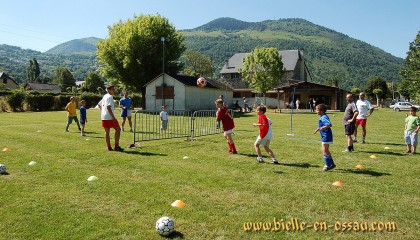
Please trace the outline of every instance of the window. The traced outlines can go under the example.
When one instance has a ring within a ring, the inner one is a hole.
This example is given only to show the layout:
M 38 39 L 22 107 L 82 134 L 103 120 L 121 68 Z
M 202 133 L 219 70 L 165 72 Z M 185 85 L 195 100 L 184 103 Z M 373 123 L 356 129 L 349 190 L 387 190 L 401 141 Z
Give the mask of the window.
M 164 89 L 164 99 L 174 99 L 174 86 L 165 86 Z M 157 86 L 156 89 L 156 99 L 162 99 L 162 86 Z
M 231 73 L 231 79 L 238 78 L 240 78 L 240 74 L 238 73 Z
M 3 84 L 7 84 L 7 79 L 3 79 Z

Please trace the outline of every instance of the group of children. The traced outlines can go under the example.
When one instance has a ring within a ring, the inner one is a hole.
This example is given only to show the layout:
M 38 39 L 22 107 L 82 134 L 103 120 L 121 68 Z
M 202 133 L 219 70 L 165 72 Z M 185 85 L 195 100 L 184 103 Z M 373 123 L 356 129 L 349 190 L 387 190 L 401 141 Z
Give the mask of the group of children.
M 69 126 L 73 121 L 77 123 L 78 128 L 81 132 L 81 136 L 85 136 L 85 125 L 87 121 L 86 105 L 86 101 L 81 99 L 80 104 L 80 123 L 77 117 L 77 113 L 76 112 L 77 106 L 76 101 L 74 96 L 70 97 L 70 101 L 66 106 L 65 108 L 67 112 L 67 123 L 66 127 L 65 132 L 69 132 L 68 127 L 69 129 Z
M 272 136 L 271 120 L 267 118 L 265 114 L 266 110 L 266 107 L 262 105 L 259 105 L 256 110 L 259 117 L 258 122 L 253 124 L 253 126 L 258 126 L 260 132 L 255 142 L 254 146 L 257 153 L 257 162 L 262 163 L 264 162 L 261 151 L 260 146 L 263 146 L 272 159 L 272 163 L 277 164 L 279 163 L 270 147 L 269 147 Z M 237 154 L 237 152 L 232 136 L 235 127 L 234 123 L 233 118 L 230 113 L 228 107 L 224 103 L 223 97 L 221 97 L 215 101 L 216 106 L 218 109 L 216 113 L 216 120 L 218 123 L 222 122 L 224 134 L 228 144 L 230 154 Z
M 321 137 L 323 159 L 325 164 L 322 171 L 328 171 L 334 169 L 336 166 L 329 150 L 329 145 L 333 143 L 332 124 L 327 114 L 326 115 L 327 107 L 325 104 L 319 104 L 314 108 L 318 116 L 319 114 L 318 127 L 313 132 L 314 134 L 319 132 Z M 258 122 L 253 124 L 253 126 L 259 126 L 259 134 L 254 144 L 255 150 L 257 154 L 257 162 L 262 163 L 264 162 L 261 151 L 260 146 L 263 146 L 272 159 L 272 163 L 277 164 L 279 163 L 269 146 L 272 138 L 272 129 L 271 127 L 272 121 L 265 116 L 266 108 L 264 105 L 259 105 L 256 109 L 258 116 Z M 228 108 L 224 103 L 223 98 L 219 98 L 215 102 L 217 108 L 216 121 L 224 123 L 223 124 L 224 135 L 227 140 L 230 154 L 238 154 L 232 137 L 234 126 L 233 118 L 230 114 Z M 418 133 L 420 129 L 420 117 L 416 116 L 417 109 L 413 106 L 410 110 L 410 115 L 407 115 L 405 121 L 405 141 L 407 145 L 406 153 L 416 154 L 416 147 L 418 143 Z M 353 151 L 352 145 L 350 151 Z
M 79 107 L 80 115 L 80 122 L 76 112 L 77 106 L 76 101 L 74 96 L 70 96 L 70 101 L 65 108 L 67 112 L 67 124 L 64 132 L 69 132 L 69 128 L 70 124 L 74 121 L 77 125 L 80 132 L 81 132 L 81 136 L 85 136 L 85 125 L 87 121 L 86 100 L 82 100 L 79 102 L 80 108 Z M 128 93 L 126 90 L 123 97 L 119 101 L 119 105 L 121 108 L 121 112 L 120 116 L 122 117 L 122 131 L 124 131 L 124 126 L 128 118 L 130 128 L 129 132 L 133 132 L 132 127 L 132 110 L 133 102 L 132 98 L 128 97 Z
M 322 147 L 321 147 L 325 165 L 322 171 L 328 171 L 336 167 L 328 146 L 333 143 L 332 124 L 326 112 L 327 108 L 325 104 L 318 104 L 315 109 L 316 113 L 320 116 L 318 120 L 318 128 L 314 130 L 314 134 L 319 132 L 321 136 Z M 264 162 L 261 151 L 260 146 L 263 146 L 266 151 L 270 156 L 274 165 L 279 163 L 270 147 L 270 142 L 272 138 L 272 129 L 271 127 L 272 121 L 266 117 L 265 113 L 267 109 L 264 105 L 259 105 L 256 109 L 258 116 L 258 122 L 252 124 L 259 127 L 259 134 L 254 144 L 255 150 L 257 154 L 257 162 L 262 163 Z M 218 109 L 216 113 L 217 128 L 220 128 L 220 121 L 223 125 L 224 136 L 228 144 L 230 154 L 238 154 L 232 135 L 235 127 L 233 119 L 225 102 L 222 95 L 215 102 Z M 418 144 L 418 133 L 420 129 L 420 117 L 416 116 L 417 109 L 411 106 L 410 115 L 407 114 L 405 121 L 405 128 L 404 135 L 407 148 L 406 153 L 416 154 L 416 148 Z M 80 123 L 77 117 L 75 98 L 72 96 L 66 107 L 68 114 L 68 118 L 65 132 L 68 132 L 69 125 L 74 121 L 77 123 L 79 131 L 81 131 L 81 135 L 85 137 L 85 124 L 87 123 L 86 104 L 85 100 L 80 100 Z M 124 97 L 119 101 L 122 108 L 121 115 L 123 118 L 123 128 L 126 119 L 128 116 L 131 133 L 132 129 L 131 114 L 132 99 L 128 98 L 128 94 L 124 92 Z M 168 118 L 168 114 L 166 111 L 166 106 L 162 106 L 162 111 L 160 112 L 161 128 L 161 133 L 166 133 Z M 352 145 L 348 151 L 352 151 Z M 347 135 L 347 127 L 346 132 Z

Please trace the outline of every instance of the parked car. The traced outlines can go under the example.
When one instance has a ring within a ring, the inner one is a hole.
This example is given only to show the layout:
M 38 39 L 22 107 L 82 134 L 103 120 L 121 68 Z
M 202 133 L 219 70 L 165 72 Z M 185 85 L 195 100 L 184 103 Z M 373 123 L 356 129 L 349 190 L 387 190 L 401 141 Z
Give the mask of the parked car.
M 393 109 L 395 104 L 397 101 L 393 100 L 392 100 L 390 104 L 390 108 Z
M 420 107 L 420 106 L 416 105 L 412 105 L 411 103 L 407 102 L 396 102 L 393 107 L 393 110 L 398 112 L 401 111 L 409 111 L 412 106 L 416 107 L 418 110 Z

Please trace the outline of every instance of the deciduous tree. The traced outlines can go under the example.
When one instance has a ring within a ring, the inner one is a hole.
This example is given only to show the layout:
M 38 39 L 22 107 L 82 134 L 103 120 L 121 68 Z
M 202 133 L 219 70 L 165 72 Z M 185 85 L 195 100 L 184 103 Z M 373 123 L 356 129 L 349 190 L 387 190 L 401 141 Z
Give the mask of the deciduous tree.
M 34 58 L 29 61 L 29 65 L 27 69 L 27 72 L 28 82 L 41 82 L 39 78 L 40 74 L 40 68 L 38 63 L 36 59 Z
M 71 87 L 76 86 L 75 80 L 72 74 L 67 68 L 63 67 L 57 67 L 55 71 L 54 79 L 53 82 L 59 86 L 63 90 L 67 90 L 69 87 L 71 90 Z
M 367 95 L 371 96 L 375 95 L 373 91 L 375 89 L 380 89 L 383 91 L 377 96 L 382 99 L 385 98 L 386 98 L 386 94 L 389 93 L 388 86 L 386 82 L 381 78 L 376 76 L 373 76 L 368 82 L 365 87 L 365 91 Z
M 325 82 L 325 85 L 338 87 L 338 81 L 339 81 L 337 77 L 329 77 L 331 78 L 327 78 Z
M 213 73 L 213 65 L 210 57 L 208 57 L 197 51 L 189 50 L 188 51 L 187 50 L 181 59 L 181 60 L 184 64 L 184 69 L 183 71 L 185 75 L 194 76 L 212 77 Z
M 178 60 L 185 50 L 184 39 L 183 35 L 172 26 L 167 19 L 158 15 L 154 16 L 150 15 L 141 15 L 125 21 L 120 21 L 109 27 L 108 34 L 108 38 L 99 42 L 97 46 L 97 58 L 101 65 L 101 73 L 112 82 L 135 88 L 138 92 L 140 89 L 144 98 L 145 92 L 144 85 L 163 72 L 163 68 L 167 74 L 175 74 L 179 72 L 181 66 Z M 164 41 L 161 40 L 164 36 Z
M 420 101 L 420 30 L 417 35 L 415 40 L 409 44 L 409 50 L 406 57 L 405 62 L 405 67 L 401 70 L 401 74 L 403 79 L 401 83 L 398 87 L 401 94 L 407 98 L 413 98 Z
M 351 93 L 355 95 L 359 95 L 359 94 L 361 91 L 361 89 L 356 87 L 351 89 Z
M 376 97 L 377 107 L 379 107 L 379 101 L 380 97 L 378 96 L 382 95 L 383 91 L 381 89 L 377 88 L 375 89 L 373 89 L 373 95 L 374 93 Z
M 244 81 L 249 83 L 249 86 L 265 96 L 266 92 L 278 86 L 281 80 L 284 73 L 282 60 L 281 56 L 279 52 L 276 48 L 255 48 L 251 53 L 247 55 L 243 62 L 243 68 L 239 70 L 241 74 Z
M 98 74 L 94 72 L 89 72 L 84 80 L 84 84 L 81 89 L 83 91 L 89 92 L 96 93 L 99 86 L 102 89 L 104 89 L 104 82 Z

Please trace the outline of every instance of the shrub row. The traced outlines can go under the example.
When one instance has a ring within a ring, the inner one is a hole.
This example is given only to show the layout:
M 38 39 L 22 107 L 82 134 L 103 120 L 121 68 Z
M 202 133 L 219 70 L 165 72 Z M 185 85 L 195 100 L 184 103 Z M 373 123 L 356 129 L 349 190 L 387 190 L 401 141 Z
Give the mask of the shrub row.
M 65 107 L 70 100 L 71 95 L 65 94 L 61 95 L 46 93 L 31 92 L 27 92 L 20 90 L 15 90 L 10 93 L 2 97 L 1 104 L 1 111 L 5 111 L 9 110 L 14 111 L 59 111 L 64 110 Z M 75 98 L 78 104 L 81 100 L 86 100 L 86 107 L 88 108 L 95 107 L 100 100 L 101 100 L 103 96 L 98 94 L 90 93 L 83 93 Z M 141 96 L 137 94 L 133 94 L 131 97 L 135 103 L 134 107 L 139 107 L 141 102 Z M 115 101 L 121 98 L 120 97 L 114 96 Z

